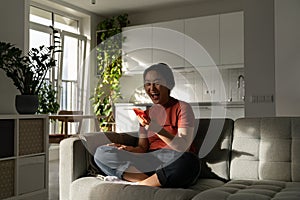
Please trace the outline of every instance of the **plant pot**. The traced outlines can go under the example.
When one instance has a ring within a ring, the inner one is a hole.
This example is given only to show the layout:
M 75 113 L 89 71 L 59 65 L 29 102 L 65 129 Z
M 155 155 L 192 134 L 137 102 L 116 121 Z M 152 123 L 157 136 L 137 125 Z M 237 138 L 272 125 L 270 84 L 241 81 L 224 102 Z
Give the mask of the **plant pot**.
M 39 104 L 38 95 L 16 95 L 15 99 L 15 103 L 16 109 L 19 114 L 35 114 L 37 112 Z

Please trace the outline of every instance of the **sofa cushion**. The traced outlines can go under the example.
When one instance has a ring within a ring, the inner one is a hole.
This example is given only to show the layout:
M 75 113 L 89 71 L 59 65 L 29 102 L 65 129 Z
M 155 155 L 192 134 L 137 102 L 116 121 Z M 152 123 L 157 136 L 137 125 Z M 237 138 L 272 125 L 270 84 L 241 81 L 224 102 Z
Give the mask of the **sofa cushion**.
M 102 181 L 94 177 L 85 177 L 76 180 L 72 183 L 71 188 L 70 195 L 70 199 L 75 200 L 96 200 L 100 199 L 121 200 L 125 199 L 138 200 L 142 199 L 145 200 L 172 200 L 176 199 L 181 200 L 189 200 L 193 198 L 198 192 L 194 190 L 190 189 L 173 189 L 154 187 L 134 185 L 119 184 Z
M 300 198 L 300 182 L 290 182 L 272 181 L 258 180 L 260 181 L 254 180 L 234 180 L 227 183 L 220 187 L 207 190 L 195 196 L 192 200 L 205 200 L 209 199 L 228 200 L 272 200 L 295 200 Z
M 205 178 L 201 178 L 196 182 L 197 183 L 189 187 L 189 189 L 192 189 L 196 191 L 201 192 L 205 190 L 217 187 L 224 185 L 224 182 L 220 180 L 216 179 L 209 179 Z
M 236 120 L 235 123 L 233 135 L 232 154 L 232 159 L 230 171 L 231 179 L 242 179 L 265 180 L 292 181 L 300 181 L 300 118 L 294 117 L 266 117 L 264 118 L 244 118 Z

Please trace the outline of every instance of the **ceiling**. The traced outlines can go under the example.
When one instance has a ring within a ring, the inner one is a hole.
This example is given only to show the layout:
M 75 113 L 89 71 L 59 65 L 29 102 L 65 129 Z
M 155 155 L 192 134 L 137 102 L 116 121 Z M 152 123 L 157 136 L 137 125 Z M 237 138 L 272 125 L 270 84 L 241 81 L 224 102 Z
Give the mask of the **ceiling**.
M 145 11 L 174 7 L 178 7 L 190 4 L 202 2 L 208 0 L 59 0 L 65 3 L 69 4 L 103 16 L 107 16 L 122 13 L 126 13 L 130 14 Z M 92 1 L 95 1 L 95 4 L 92 4 Z

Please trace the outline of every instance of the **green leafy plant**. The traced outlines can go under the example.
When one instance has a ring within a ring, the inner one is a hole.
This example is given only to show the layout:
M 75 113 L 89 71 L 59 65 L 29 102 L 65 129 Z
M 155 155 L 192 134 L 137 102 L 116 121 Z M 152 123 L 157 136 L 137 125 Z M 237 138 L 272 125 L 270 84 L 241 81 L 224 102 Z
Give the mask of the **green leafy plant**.
M 92 104 L 94 109 L 94 113 L 98 116 L 106 116 L 100 118 L 100 128 L 105 131 L 111 130 L 111 124 L 115 121 L 113 113 L 113 108 L 114 104 L 118 99 L 122 97 L 120 93 L 120 79 L 122 75 L 122 43 L 125 38 L 121 35 L 122 28 L 127 26 L 131 22 L 129 22 L 127 14 L 121 15 L 106 19 L 98 24 L 97 29 L 97 62 L 98 72 L 99 78 L 92 97 L 91 96 Z
M 4 70 L 7 76 L 12 79 L 14 84 L 20 92 L 21 94 L 32 95 L 37 95 L 40 88 L 42 84 L 49 69 L 55 66 L 55 60 L 51 57 L 51 53 L 54 47 L 51 46 L 49 47 L 42 46 L 38 48 L 32 48 L 28 54 L 28 56 L 22 56 L 22 50 L 9 43 L 0 42 L 0 68 Z
M 53 57 L 53 53 L 61 51 L 57 50 L 55 46 L 41 46 L 38 48 L 32 48 L 27 55 L 24 56 L 22 50 L 14 46 L 13 44 L 5 42 L 0 42 L 0 67 L 13 82 L 16 87 L 22 95 L 42 95 L 38 93 L 40 93 L 42 90 L 45 96 L 45 91 L 51 95 L 57 92 L 51 87 L 46 88 L 45 78 L 49 69 L 56 66 L 56 61 Z M 54 102 L 52 102 L 54 107 L 53 108 L 57 107 L 57 102 L 53 98 Z M 40 106 L 48 106 L 42 103 L 44 102 L 39 102 Z M 59 109 L 53 109 L 52 113 L 57 111 Z M 46 96 L 42 97 L 46 99 Z M 48 114 L 50 111 L 48 108 Z
M 57 101 L 57 91 L 53 88 L 52 84 L 48 81 L 44 80 L 41 86 L 40 90 L 38 94 L 39 104 L 38 113 L 44 114 L 53 113 L 57 113 L 60 107 L 59 103 Z

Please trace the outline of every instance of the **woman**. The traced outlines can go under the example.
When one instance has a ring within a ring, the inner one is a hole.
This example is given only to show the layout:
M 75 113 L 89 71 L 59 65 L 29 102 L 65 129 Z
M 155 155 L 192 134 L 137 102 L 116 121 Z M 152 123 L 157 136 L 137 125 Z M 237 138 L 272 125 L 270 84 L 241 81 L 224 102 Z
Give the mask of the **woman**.
M 164 187 L 187 187 L 193 184 L 198 178 L 200 171 L 200 162 L 197 156 L 193 152 L 191 145 L 194 137 L 194 115 L 190 105 L 187 103 L 176 99 L 170 96 L 171 91 L 175 84 L 173 73 L 167 64 L 160 63 L 151 66 L 145 70 L 143 75 L 144 81 L 144 87 L 147 94 L 151 99 L 153 103 L 152 107 L 146 110 L 147 117 L 137 116 L 140 123 L 139 138 L 138 145 L 134 147 L 114 143 L 98 147 L 95 156 L 95 161 L 102 171 L 108 175 L 112 176 L 141 185 Z

